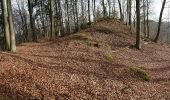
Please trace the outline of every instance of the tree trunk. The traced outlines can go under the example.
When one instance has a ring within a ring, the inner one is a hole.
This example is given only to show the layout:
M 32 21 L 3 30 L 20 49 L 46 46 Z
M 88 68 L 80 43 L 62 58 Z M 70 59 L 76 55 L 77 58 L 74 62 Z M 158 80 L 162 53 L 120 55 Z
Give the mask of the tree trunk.
M 17 5 L 19 10 L 19 14 L 21 18 L 22 23 L 22 27 L 24 38 L 24 42 L 28 41 L 28 34 L 27 21 L 25 13 L 26 13 L 25 10 L 24 6 L 24 2 L 22 0 L 20 1 L 16 0 Z
M 140 33 L 140 0 L 136 0 L 136 15 L 137 13 L 136 17 L 137 21 L 137 25 L 136 32 L 137 32 L 136 39 L 136 48 L 139 49 L 141 48 L 141 45 L 140 40 L 141 42 Z
M 78 11 L 78 4 L 77 6 L 78 0 L 75 0 L 75 8 L 76 20 L 76 30 L 78 33 L 79 29 L 79 24 Z
M 71 32 L 70 23 L 69 8 L 69 4 L 68 0 L 65 0 L 66 4 L 67 16 L 67 32 L 70 33 Z
M 10 27 L 9 26 L 10 32 L 10 42 L 11 40 L 10 46 L 10 50 L 13 52 L 17 51 L 16 50 L 16 43 L 15 38 L 14 25 L 12 15 L 12 9 L 11 4 L 11 0 L 7 0 L 7 4 L 8 14 L 9 25 Z
M 147 0 L 147 38 L 150 38 L 150 34 L 149 21 L 149 0 Z
M 33 1 L 32 0 L 28 0 L 28 7 L 30 18 L 30 22 L 32 35 L 32 40 L 33 42 L 37 42 L 37 35 L 35 31 L 35 21 L 33 17 Z
M 91 20 L 90 7 L 90 0 L 88 0 L 88 13 L 89 25 L 91 24 Z
M 143 28 L 144 36 L 147 37 L 146 30 L 146 7 L 145 3 L 146 5 L 145 0 L 143 0 L 143 18 L 144 16 L 143 23 Z
M 54 5 L 54 1 L 52 0 L 50 0 L 50 25 L 51 23 L 50 32 L 50 40 L 53 40 L 55 37 L 54 24 L 54 13 L 53 15 L 54 9 L 53 10 Z
M 106 15 L 106 9 L 105 4 L 105 0 L 102 0 L 103 13 L 103 16 L 105 19 Z
M 117 1 L 113 0 L 113 9 L 114 7 L 113 15 L 114 19 L 116 16 L 116 2 Z
M 129 24 L 131 30 L 132 27 L 132 15 L 131 17 L 132 12 L 131 14 L 132 10 L 131 12 L 132 8 L 131 10 L 132 4 L 132 0 L 127 0 L 128 6 L 127 5 L 128 9 L 128 16 L 127 14 L 128 18 L 128 26 Z
M 85 23 L 85 18 L 84 11 L 84 7 L 83 2 L 84 4 L 83 0 L 81 0 L 81 6 L 82 18 L 81 17 L 82 21 L 81 25 L 82 29 Z
M 93 0 L 93 6 L 94 4 L 93 11 L 94 22 L 96 22 L 96 0 Z
M 119 7 L 120 15 L 120 20 L 123 21 L 124 20 L 123 16 L 121 3 L 120 0 L 118 0 Z
M 9 26 L 7 12 L 6 5 L 5 1 L 6 3 L 6 0 L 2 0 L 2 11 L 4 22 L 5 38 L 6 40 L 6 49 L 9 50 L 10 50 L 10 39 Z
M 109 12 L 109 17 L 111 17 L 111 2 L 112 1 L 108 0 Z
M 159 37 L 161 28 L 162 19 L 164 8 L 165 8 L 166 0 L 164 0 L 162 5 L 162 9 L 161 10 L 159 19 L 158 28 L 157 34 L 154 40 L 154 42 L 158 42 Z

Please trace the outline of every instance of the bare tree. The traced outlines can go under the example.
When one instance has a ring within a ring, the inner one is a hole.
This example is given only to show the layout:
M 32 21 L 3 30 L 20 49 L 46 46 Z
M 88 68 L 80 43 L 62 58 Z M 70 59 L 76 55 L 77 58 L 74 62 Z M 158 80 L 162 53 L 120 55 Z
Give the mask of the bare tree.
M 88 14 L 89 24 L 91 24 L 91 19 L 90 6 L 90 0 L 88 0 Z
M 120 16 L 120 20 L 123 21 L 124 19 L 123 13 L 122 10 L 122 6 L 120 0 L 118 0 L 119 8 Z
M 165 8 L 166 0 L 163 0 L 162 6 L 159 19 L 158 28 L 157 34 L 154 40 L 154 42 L 158 42 L 161 28 L 162 19 L 164 8 Z

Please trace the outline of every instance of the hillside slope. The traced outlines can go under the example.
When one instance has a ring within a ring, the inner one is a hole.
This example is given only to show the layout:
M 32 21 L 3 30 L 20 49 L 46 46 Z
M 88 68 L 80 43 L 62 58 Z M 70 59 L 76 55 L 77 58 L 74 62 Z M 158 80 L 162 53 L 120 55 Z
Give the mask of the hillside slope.
M 146 99 L 157 100 L 170 99 L 170 49 L 166 46 L 150 42 L 142 41 L 142 50 L 137 50 L 131 47 L 135 42 L 135 37 L 126 26 L 117 21 L 112 20 L 98 22 L 91 27 L 76 34 L 57 39 L 51 42 L 47 42 L 43 41 L 39 43 L 25 43 L 19 46 L 17 53 L 4 52 L 0 52 L 0 65 L 1 69 L 0 78 L 0 92 L 3 97 L 6 96 L 11 99 L 24 100 L 71 100 L 78 100 L 82 99 L 89 100 L 106 100 L 129 99 Z M 145 81 L 131 71 L 132 68 L 137 68 L 142 70 L 149 74 L 150 81 Z

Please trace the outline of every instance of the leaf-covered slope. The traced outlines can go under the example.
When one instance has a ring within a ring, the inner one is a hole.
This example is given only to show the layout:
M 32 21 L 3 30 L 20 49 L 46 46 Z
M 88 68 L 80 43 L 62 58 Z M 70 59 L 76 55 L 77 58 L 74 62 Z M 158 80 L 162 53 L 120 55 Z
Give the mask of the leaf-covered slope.
M 170 99 L 169 95 L 170 91 L 169 79 L 170 77 L 170 67 L 169 69 L 170 61 L 170 48 L 163 46 L 159 44 L 155 44 L 151 42 L 142 41 L 143 49 L 139 51 L 131 48 L 135 41 L 135 36 L 133 32 L 130 32 L 129 28 L 118 21 L 112 20 L 104 20 L 95 24 L 94 24 L 89 28 L 81 31 L 75 34 L 71 35 L 61 38 L 59 38 L 54 41 L 48 42 L 43 41 L 39 43 L 26 43 L 19 46 L 17 53 L 4 52 L 0 52 L 0 65 L 1 69 L 0 78 L 0 91 L 3 95 L 7 95 L 11 99 L 23 100 L 28 99 L 42 99 L 47 100 L 58 99 L 70 100 L 84 99 L 89 100 L 100 99 L 104 100 L 123 99 L 151 99 L 155 100 L 166 99 Z M 144 81 L 129 69 L 133 67 L 136 67 L 145 71 L 152 79 L 148 82 Z

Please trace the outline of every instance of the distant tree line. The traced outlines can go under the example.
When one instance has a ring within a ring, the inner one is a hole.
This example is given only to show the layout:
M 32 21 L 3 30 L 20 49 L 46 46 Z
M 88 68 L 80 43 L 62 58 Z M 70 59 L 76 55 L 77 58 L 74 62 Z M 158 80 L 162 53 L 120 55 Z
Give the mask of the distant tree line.
M 18 35 L 21 37 L 20 42 L 38 42 L 42 37 L 49 40 L 53 40 L 57 37 L 61 37 L 69 34 L 77 32 L 81 29 L 85 28 L 93 23 L 98 21 L 103 18 L 112 18 L 119 19 L 127 25 L 131 29 L 136 27 L 136 48 L 141 49 L 140 41 L 141 31 L 140 25 L 141 27 L 141 19 L 144 23 L 143 33 L 146 38 L 150 38 L 149 29 L 150 0 L 1 0 L 2 20 L 2 28 L 3 32 L 1 33 L 4 38 L 3 46 L 5 50 L 9 50 L 15 52 L 16 50 L 16 41 L 15 36 Z M 164 0 L 161 11 L 160 16 L 157 35 L 154 41 L 157 42 L 159 37 L 160 31 L 161 21 L 166 0 Z M 16 6 L 12 7 L 11 2 L 16 2 Z M 14 25 L 15 27 L 17 29 L 14 29 Z

